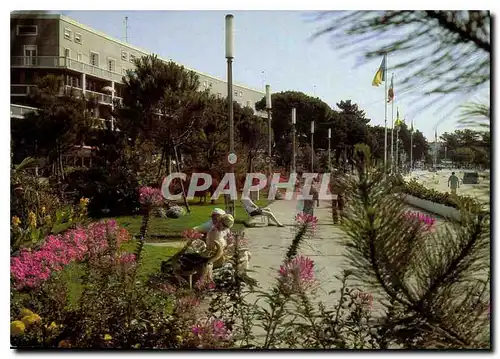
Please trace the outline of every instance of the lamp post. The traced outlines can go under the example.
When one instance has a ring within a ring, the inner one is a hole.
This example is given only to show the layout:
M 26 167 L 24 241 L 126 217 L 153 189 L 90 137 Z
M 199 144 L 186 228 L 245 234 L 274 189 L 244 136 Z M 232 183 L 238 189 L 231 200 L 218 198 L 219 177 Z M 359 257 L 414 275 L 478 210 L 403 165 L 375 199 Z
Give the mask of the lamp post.
M 292 108 L 292 125 L 293 129 L 292 144 L 292 153 L 293 151 L 292 158 L 292 173 L 296 173 L 296 108 Z
M 328 171 L 332 170 L 331 169 L 331 128 L 329 128 L 328 131 Z
M 234 34 L 233 23 L 234 17 L 231 13 L 225 16 L 225 37 L 226 43 L 225 50 L 225 55 L 227 62 L 228 103 L 229 125 L 229 150 L 231 154 L 234 153 L 234 123 L 233 100 L 232 66 L 232 62 L 234 57 L 233 51 L 234 45 Z M 233 200 L 225 194 L 227 212 L 234 216 L 234 200 Z M 230 173 L 234 173 L 234 165 L 230 162 Z
M 314 173 L 314 121 L 312 121 L 311 124 L 311 173 Z
M 269 168 L 269 175 L 271 175 L 271 171 L 272 167 L 271 165 L 272 151 L 272 137 L 271 116 L 271 108 L 272 110 L 271 96 L 270 85 L 266 85 L 266 107 L 268 118 L 268 146 Z

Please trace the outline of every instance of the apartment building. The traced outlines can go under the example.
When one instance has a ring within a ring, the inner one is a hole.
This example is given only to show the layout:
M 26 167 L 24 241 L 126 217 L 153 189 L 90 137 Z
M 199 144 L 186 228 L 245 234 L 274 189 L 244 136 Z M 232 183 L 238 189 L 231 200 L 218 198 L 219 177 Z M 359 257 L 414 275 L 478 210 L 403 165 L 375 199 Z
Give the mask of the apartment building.
M 34 110 L 29 104 L 27 96 L 37 79 L 48 74 L 55 74 L 63 77 L 65 86 L 76 94 L 92 95 L 98 100 L 94 115 L 103 120 L 111 120 L 111 113 L 116 99 L 120 100 L 124 87 L 122 78 L 128 69 L 133 69 L 133 60 L 151 53 L 79 23 L 72 19 L 63 15 L 32 12 L 11 12 L 11 118 L 22 118 L 26 112 Z M 241 105 L 255 109 L 255 103 L 261 99 L 266 93 L 237 84 L 233 84 L 233 99 Z M 227 84 L 224 80 L 194 70 L 200 77 L 200 90 L 208 89 L 212 93 L 221 97 L 227 97 Z M 263 118 L 267 115 L 259 113 Z

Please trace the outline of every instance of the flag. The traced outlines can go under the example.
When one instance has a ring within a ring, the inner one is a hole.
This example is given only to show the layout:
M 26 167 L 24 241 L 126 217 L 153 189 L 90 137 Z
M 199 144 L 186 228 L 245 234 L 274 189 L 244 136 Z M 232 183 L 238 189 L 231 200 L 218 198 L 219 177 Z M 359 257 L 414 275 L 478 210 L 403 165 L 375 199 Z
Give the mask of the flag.
M 384 55 L 382 62 L 372 81 L 372 85 L 378 87 L 382 82 L 386 80 L 386 59 L 387 55 Z
M 394 123 L 395 126 L 399 128 L 403 122 L 400 118 L 399 113 L 399 108 L 397 108 L 397 114 L 396 119 Z
M 390 87 L 388 91 L 388 103 L 389 103 L 394 100 L 395 95 L 394 93 L 393 76 L 391 78 L 391 82 Z
M 411 132 L 415 131 L 414 130 L 413 124 L 413 120 L 412 118 L 410 131 Z

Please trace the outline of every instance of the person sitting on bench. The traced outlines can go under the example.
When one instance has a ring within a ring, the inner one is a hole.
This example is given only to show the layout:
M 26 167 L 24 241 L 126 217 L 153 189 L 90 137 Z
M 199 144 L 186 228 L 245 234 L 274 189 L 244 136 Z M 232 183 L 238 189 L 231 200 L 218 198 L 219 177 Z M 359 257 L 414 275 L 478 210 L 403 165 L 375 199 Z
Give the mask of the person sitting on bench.
M 205 235 L 217 224 L 217 222 L 221 216 L 225 215 L 226 213 L 225 211 L 219 208 L 215 208 L 211 213 L 211 219 L 208 221 L 200 225 L 193 228 L 193 230 L 194 230 Z
M 284 225 L 279 222 L 269 208 L 265 207 L 266 208 L 261 208 L 256 205 L 251 199 L 247 198 L 242 198 L 241 201 L 243 205 L 244 208 L 249 215 L 251 217 L 260 216 L 264 216 L 276 223 L 277 227 L 284 227 Z

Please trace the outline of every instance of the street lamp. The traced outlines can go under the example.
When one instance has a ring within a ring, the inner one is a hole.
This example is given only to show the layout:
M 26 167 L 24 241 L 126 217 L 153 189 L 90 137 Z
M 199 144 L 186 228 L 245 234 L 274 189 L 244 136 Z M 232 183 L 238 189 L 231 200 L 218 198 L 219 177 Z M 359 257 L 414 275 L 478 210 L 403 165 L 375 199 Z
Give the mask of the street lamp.
M 314 121 L 312 121 L 311 124 L 311 173 L 314 173 Z
M 225 55 L 227 62 L 228 102 L 229 126 L 229 151 L 232 155 L 234 152 L 234 127 L 233 96 L 232 63 L 234 56 L 233 52 L 234 48 L 234 32 L 233 23 L 234 17 L 231 13 L 225 16 L 225 41 L 226 39 Z M 234 201 L 225 195 L 227 212 L 234 216 Z M 234 173 L 234 167 L 232 163 L 230 163 L 230 173 Z
M 268 118 L 268 146 L 269 168 L 269 174 L 271 174 L 271 168 L 272 148 L 272 137 L 271 116 L 271 111 L 272 107 L 271 96 L 270 85 L 266 85 L 266 107 Z
M 292 153 L 293 151 L 292 158 L 292 173 L 295 173 L 296 171 L 296 108 L 292 108 L 292 125 L 293 129 L 292 146 Z
M 331 128 L 329 128 L 328 131 L 328 171 L 332 170 L 331 169 Z

